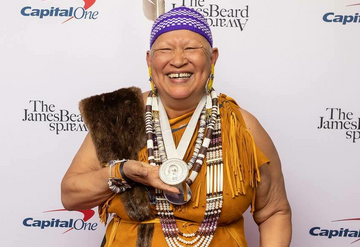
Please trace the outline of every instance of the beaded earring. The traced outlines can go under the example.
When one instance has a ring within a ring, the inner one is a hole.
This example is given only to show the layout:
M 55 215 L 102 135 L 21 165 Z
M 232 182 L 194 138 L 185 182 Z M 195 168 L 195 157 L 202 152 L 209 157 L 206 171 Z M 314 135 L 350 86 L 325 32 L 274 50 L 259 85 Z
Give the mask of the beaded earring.
M 214 65 L 212 62 L 211 67 L 211 72 L 209 76 L 209 79 L 207 85 L 207 92 L 210 93 L 212 89 L 213 85 L 214 75 Z
M 151 87 L 152 93 L 155 95 L 156 90 L 155 87 L 152 76 L 151 66 L 148 67 L 149 73 L 149 80 Z

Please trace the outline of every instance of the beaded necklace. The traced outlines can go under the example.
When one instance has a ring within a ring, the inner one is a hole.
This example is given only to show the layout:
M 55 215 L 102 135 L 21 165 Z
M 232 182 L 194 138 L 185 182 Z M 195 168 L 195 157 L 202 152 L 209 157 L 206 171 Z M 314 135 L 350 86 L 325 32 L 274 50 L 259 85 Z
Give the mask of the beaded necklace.
M 193 168 L 192 172 L 186 180 L 187 187 L 191 185 L 198 175 L 204 161 L 205 155 L 207 162 L 206 172 L 207 182 L 206 206 L 204 218 L 200 226 L 196 232 L 188 234 L 181 232 L 177 227 L 175 218 L 170 203 L 161 190 L 155 189 L 156 197 L 156 206 L 157 214 L 160 220 L 165 239 L 169 247 L 184 247 L 181 243 L 197 247 L 205 247 L 209 246 L 216 230 L 222 207 L 223 201 L 223 166 L 222 153 L 221 130 L 221 123 L 217 96 L 214 90 L 210 91 L 211 101 L 208 94 L 207 105 L 212 104 L 210 117 L 206 122 L 206 106 L 204 106 L 200 116 L 200 124 L 193 155 L 188 165 L 189 170 Z M 157 96 L 150 92 L 147 101 L 145 117 L 146 125 L 148 160 L 151 165 L 160 165 L 167 160 L 159 118 L 157 100 Z

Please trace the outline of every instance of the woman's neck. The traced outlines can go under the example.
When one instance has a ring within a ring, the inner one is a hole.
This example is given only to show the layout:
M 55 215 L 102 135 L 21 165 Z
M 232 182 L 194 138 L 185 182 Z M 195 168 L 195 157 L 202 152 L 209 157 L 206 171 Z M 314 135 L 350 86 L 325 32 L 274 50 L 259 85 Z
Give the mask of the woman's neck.
M 162 102 L 167 113 L 169 119 L 175 118 L 183 115 L 191 111 L 195 110 L 197 106 L 201 99 L 202 95 L 198 99 L 192 100 L 188 98 L 182 100 L 172 99 L 168 99 L 165 97 L 161 97 Z M 143 93 L 142 97 L 143 97 L 144 106 L 146 105 L 146 101 L 149 94 L 149 91 Z
M 202 96 L 198 99 L 189 99 L 189 98 L 178 100 L 180 99 L 174 99 L 167 97 L 162 97 L 161 95 L 161 100 L 163 104 L 169 119 L 175 118 L 183 115 L 191 111 L 195 110 L 200 101 Z

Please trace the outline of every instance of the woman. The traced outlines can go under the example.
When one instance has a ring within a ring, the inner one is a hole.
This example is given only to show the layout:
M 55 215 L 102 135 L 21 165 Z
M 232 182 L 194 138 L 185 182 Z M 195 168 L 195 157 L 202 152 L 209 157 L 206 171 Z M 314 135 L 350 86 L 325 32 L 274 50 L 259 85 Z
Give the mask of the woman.
M 62 182 L 62 200 L 65 208 L 69 210 L 90 208 L 100 205 L 99 212 L 102 221 L 106 223 L 109 212 L 115 214 L 106 230 L 103 246 L 219 246 L 223 244 L 230 246 L 246 246 L 242 215 L 251 204 L 255 222 L 259 225 L 261 246 L 289 246 L 291 237 L 291 211 L 286 195 L 279 157 L 270 138 L 254 116 L 237 106 L 234 100 L 224 95 L 217 96 L 212 87 L 214 69 L 218 56 L 218 49 L 212 47 L 211 31 L 204 17 L 197 12 L 185 7 L 178 7 L 160 16 L 153 25 L 150 41 L 150 50 L 147 55 L 152 91 L 141 94 L 137 88 L 122 89 L 83 100 L 80 104 L 81 111 L 90 131 L 75 157 Z

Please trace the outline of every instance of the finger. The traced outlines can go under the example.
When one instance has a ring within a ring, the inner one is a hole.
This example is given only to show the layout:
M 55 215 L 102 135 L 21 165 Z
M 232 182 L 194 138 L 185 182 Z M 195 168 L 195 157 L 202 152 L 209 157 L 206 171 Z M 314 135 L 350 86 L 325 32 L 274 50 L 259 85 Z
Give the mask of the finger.
M 152 186 L 156 188 L 161 189 L 161 190 L 177 194 L 181 193 L 180 192 L 178 188 L 177 188 L 166 184 L 159 179 L 155 179 L 157 180 L 154 180 Z
M 167 185 L 166 188 L 163 189 L 163 191 L 171 192 L 172 193 L 176 194 L 180 194 L 180 192 L 178 188 L 171 186 Z
M 129 167 L 131 167 L 128 177 L 136 181 L 146 185 L 150 185 L 151 186 L 168 192 L 173 193 L 179 194 L 180 192 L 178 188 L 168 185 L 161 181 L 159 177 L 159 167 L 157 166 L 153 166 L 147 163 L 143 162 L 137 162 L 133 164 L 129 164 Z M 124 165 L 124 170 L 125 168 L 125 163 Z
M 141 161 L 142 166 L 150 168 L 149 169 L 149 174 L 148 179 L 150 179 L 149 184 L 150 182 L 150 185 L 156 188 L 173 193 L 179 194 L 180 192 L 178 188 L 169 185 L 164 183 L 159 177 L 159 166 L 152 166 L 146 163 L 142 162 Z

